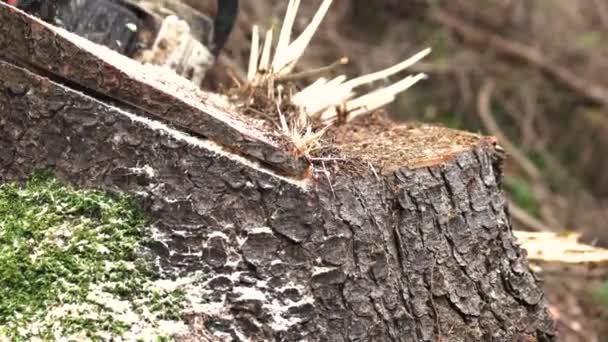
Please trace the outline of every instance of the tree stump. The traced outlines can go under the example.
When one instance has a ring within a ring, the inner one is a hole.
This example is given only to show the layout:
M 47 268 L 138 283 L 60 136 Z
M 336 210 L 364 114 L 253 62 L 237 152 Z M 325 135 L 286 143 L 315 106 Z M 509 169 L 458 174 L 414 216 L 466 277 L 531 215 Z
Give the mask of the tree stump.
M 266 164 L 245 157 L 222 144 L 170 126 L 137 107 L 124 107 L 102 96 L 75 90 L 71 85 L 0 58 L 0 182 L 22 180 L 36 170 L 52 168 L 61 179 L 74 185 L 130 193 L 162 233 L 153 249 L 159 273 L 168 277 L 202 271 L 207 299 L 202 311 L 187 315 L 192 330 L 190 336 L 177 337 L 186 340 L 270 341 L 552 341 L 557 340 L 541 289 L 513 235 L 501 185 L 502 154 L 492 139 L 438 127 L 395 125 L 377 117 L 335 128 L 332 133 L 342 157 L 315 160 L 311 177 L 289 177 Z M 1 24 L 3 31 L 21 29 Z M 128 76 L 117 74 L 119 85 Z

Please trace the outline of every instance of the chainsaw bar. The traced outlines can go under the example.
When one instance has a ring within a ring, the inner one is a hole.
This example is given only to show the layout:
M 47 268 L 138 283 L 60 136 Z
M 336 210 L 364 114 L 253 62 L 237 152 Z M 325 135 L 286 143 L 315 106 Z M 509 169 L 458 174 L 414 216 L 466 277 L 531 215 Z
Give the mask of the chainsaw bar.
M 299 154 L 291 142 L 275 134 L 266 131 L 253 121 L 235 112 L 233 108 L 213 94 L 203 92 L 191 82 L 161 68 L 142 64 L 107 48 L 96 44 L 60 28 L 55 27 L 11 6 L 0 2 L 0 59 L 25 68 L 38 74 L 57 80 L 65 85 L 99 99 L 109 98 L 128 108 L 134 108 L 185 132 L 206 138 L 245 158 L 259 162 L 280 174 L 300 178 L 306 175 L 310 167 L 310 161 L 304 156 Z

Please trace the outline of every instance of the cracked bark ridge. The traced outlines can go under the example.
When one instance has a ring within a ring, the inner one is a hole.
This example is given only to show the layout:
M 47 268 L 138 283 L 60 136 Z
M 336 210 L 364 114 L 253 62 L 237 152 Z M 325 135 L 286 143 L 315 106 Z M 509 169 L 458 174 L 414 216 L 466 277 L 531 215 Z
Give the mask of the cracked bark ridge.
M 97 45 L 64 30 L 56 28 L 0 1 L 0 58 L 35 69 L 42 73 L 55 76 L 63 81 L 79 86 L 80 90 L 95 95 L 100 94 L 142 110 L 147 114 L 197 135 L 208 138 L 238 153 L 273 167 L 279 171 L 299 178 L 305 174 L 309 166 L 308 159 L 292 155 L 293 144 L 272 134 L 261 131 L 255 123 L 235 113 L 215 97 L 201 91 L 190 82 L 160 68 L 151 66 L 145 67 L 139 63 L 102 46 Z
M 331 187 L 324 176 L 307 180 L 307 185 L 275 175 L 226 152 L 213 143 L 186 136 L 161 124 L 141 119 L 138 112 L 128 113 L 10 64 L 0 64 L 0 182 L 24 179 L 36 169 L 53 168 L 63 180 L 79 186 L 131 193 L 163 234 L 153 250 L 161 273 L 168 275 L 185 275 L 200 270 L 206 279 L 202 286 L 208 300 L 202 313 L 189 315 L 193 335 L 183 340 L 206 340 L 208 336 L 231 341 L 510 341 L 556 341 L 555 331 L 541 291 L 528 268 L 525 254 L 515 243 L 500 185 L 500 159 L 491 144 L 480 142 L 436 164 L 417 168 L 398 168 L 376 176 L 362 168 L 359 173 L 334 172 Z

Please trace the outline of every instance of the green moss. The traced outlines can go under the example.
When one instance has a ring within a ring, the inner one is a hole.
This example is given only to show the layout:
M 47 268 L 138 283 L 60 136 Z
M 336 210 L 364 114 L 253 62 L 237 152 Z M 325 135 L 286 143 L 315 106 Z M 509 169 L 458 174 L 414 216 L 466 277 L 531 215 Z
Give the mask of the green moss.
M 156 319 L 179 320 L 184 301 L 183 291 L 169 292 L 155 288 L 149 267 L 137 257 L 137 253 L 151 236 L 151 230 L 130 200 L 124 196 L 113 196 L 97 191 L 76 189 L 64 186 L 51 176 L 44 174 L 32 177 L 24 186 L 13 184 L 0 185 L 0 284 L 0 336 L 6 336 L 12 341 L 27 341 L 36 336 L 47 340 L 84 334 L 91 339 L 113 336 L 121 336 L 136 324 L 154 327 Z M 121 308 L 112 307 L 117 302 Z

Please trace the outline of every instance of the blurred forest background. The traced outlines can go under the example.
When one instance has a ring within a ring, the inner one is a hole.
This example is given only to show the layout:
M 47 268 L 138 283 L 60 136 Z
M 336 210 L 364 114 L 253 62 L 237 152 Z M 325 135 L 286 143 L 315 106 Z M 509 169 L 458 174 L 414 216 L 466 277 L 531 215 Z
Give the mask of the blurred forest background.
M 340 71 L 351 76 L 375 71 L 394 64 L 429 46 L 433 48 L 431 56 L 411 69 L 429 74 L 429 79 L 418 84 L 402 95 L 387 111 L 398 121 L 421 121 L 496 136 L 508 153 L 505 184 L 515 229 L 536 231 L 581 232 L 585 242 L 608 248 L 608 29 L 608 0 L 336 0 L 300 64 L 302 70 L 331 64 L 343 55 L 350 59 L 350 64 Z M 547 296 L 557 318 L 563 341 L 608 341 L 608 303 L 601 300 L 608 297 L 605 266 L 603 271 L 591 271 L 543 272 Z M 287 5 L 287 0 L 242 0 L 238 25 L 210 81 L 211 85 L 230 84 L 232 78 L 243 78 L 249 53 L 251 26 L 258 23 L 264 31 L 273 25 L 278 27 Z M 302 29 L 320 4 L 320 0 L 303 0 L 296 28 Z

